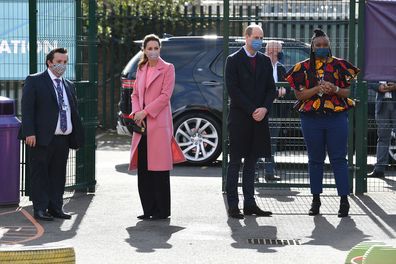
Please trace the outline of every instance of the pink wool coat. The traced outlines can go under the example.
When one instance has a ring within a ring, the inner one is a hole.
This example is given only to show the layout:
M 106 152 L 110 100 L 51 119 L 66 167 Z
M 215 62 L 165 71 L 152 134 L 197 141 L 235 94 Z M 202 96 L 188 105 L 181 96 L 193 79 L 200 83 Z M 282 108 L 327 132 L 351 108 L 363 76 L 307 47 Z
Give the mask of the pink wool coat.
M 146 73 L 148 66 L 147 62 L 142 68 L 137 70 L 136 78 L 134 88 L 132 95 L 132 115 L 144 109 L 147 113 L 146 121 L 147 131 L 147 154 L 148 170 L 153 171 L 165 171 L 173 169 L 173 163 L 178 163 L 186 161 L 184 155 L 173 137 L 173 127 L 170 100 L 174 88 L 175 80 L 175 71 L 173 65 L 164 61 L 160 57 L 156 68 L 146 86 Z M 131 146 L 129 170 L 137 170 L 138 149 L 138 145 L 142 136 L 137 133 L 133 133 Z M 143 100 L 146 106 L 143 109 Z

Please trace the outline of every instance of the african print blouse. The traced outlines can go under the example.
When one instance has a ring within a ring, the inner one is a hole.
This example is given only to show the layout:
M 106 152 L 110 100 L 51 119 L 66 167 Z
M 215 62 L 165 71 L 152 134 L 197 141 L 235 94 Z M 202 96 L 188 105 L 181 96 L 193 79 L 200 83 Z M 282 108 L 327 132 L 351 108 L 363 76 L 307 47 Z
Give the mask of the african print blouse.
M 308 74 L 310 62 L 310 59 L 297 63 L 286 75 L 286 79 L 290 84 L 292 88 L 300 91 L 304 89 L 311 88 L 317 85 L 320 80 L 322 80 L 330 82 L 342 89 L 350 86 L 350 81 L 356 77 L 360 70 L 348 62 L 344 60 L 335 57 L 331 57 L 325 62 L 318 59 L 316 61 L 316 76 Z M 303 101 L 298 101 L 295 105 L 295 109 L 300 112 L 320 112 L 324 113 L 331 112 L 340 112 L 345 111 L 355 106 L 355 102 L 349 98 L 343 98 L 336 95 L 338 94 L 317 94 Z

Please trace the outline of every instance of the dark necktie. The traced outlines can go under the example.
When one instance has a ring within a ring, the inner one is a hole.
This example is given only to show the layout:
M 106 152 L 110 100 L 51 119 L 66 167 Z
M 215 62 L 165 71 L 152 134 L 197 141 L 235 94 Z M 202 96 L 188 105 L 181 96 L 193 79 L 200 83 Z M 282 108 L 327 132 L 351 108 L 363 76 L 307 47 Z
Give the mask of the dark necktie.
M 63 108 L 64 103 L 63 92 L 61 85 L 60 86 L 61 80 L 59 79 L 55 79 L 55 80 L 57 84 L 56 88 L 58 100 L 60 119 L 60 128 L 63 133 L 67 130 L 67 123 L 66 110 L 64 109 Z

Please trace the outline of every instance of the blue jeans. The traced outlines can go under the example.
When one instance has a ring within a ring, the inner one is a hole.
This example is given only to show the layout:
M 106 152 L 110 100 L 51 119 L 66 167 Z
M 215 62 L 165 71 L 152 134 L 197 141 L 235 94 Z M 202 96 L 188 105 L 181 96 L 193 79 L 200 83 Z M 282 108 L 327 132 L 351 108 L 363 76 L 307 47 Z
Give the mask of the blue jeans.
M 307 148 L 309 161 L 308 165 L 310 180 L 311 194 L 320 194 L 323 190 L 323 184 L 324 162 L 327 151 L 334 175 L 338 193 L 340 196 L 349 194 L 348 167 L 346 156 L 347 156 L 348 128 L 348 116 L 347 112 L 326 114 L 302 113 L 301 116 L 301 124 L 305 143 Z

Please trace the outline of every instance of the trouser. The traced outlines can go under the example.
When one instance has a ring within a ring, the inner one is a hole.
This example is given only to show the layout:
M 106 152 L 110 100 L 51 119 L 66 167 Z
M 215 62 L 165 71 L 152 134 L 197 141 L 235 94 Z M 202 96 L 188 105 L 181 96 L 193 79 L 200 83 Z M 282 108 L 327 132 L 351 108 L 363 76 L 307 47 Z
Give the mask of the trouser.
M 384 172 L 386 167 L 389 162 L 389 148 L 391 139 L 391 135 L 392 129 L 396 129 L 396 112 L 395 102 L 390 100 L 386 100 L 382 102 L 381 109 L 375 116 L 377 125 L 377 133 L 378 137 L 377 144 L 377 162 L 375 166 L 376 171 Z
M 35 211 L 40 210 L 45 211 L 48 209 L 57 210 L 61 210 L 63 205 L 63 197 L 66 178 L 66 167 L 69 151 L 69 136 L 59 136 L 55 135 L 48 146 L 43 146 L 37 145 L 34 147 L 29 147 L 29 162 L 31 195 L 30 196 L 33 203 L 33 207 Z
M 144 215 L 156 216 L 165 217 L 170 216 L 170 171 L 149 171 L 147 167 L 147 136 L 143 135 L 139 143 L 138 148 L 138 186 L 139 194 L 143 210 Z
M 272 127 L 270 128 L 271 142 L 271 157 L 269 158 L 265 158 L 265 164 L 264 166 L 266 175 L 274 175 L 275 173 L 275 161 L 274 157 L 277 149 L 277 139 L 279 135 L 280 129 L 280 127 L 276 126 L 277 127 Z
M 241 165 L 241 157 L 230 152 L 230 161 L 228 165 L 227 174 L 227 178 L 226 187 L 228 207 L 231 209 L 238 208 L 239 199 L 238 198 L 238 186 L 239 172 Z M 245 158 L 244 159 L 242 178 L 242 183 L 244 199 L 244 207 L 250 207 L 256 205 L 254 197 L 254 183 L 255 169 L 255 165 L 257 161 L 257 157 L 251 155 Z
M 323 190 L 323 184 L 324 162 L 326 155 L 326 149 L 328 154 L 334 175 L 337 187 L 338 195 L 349 195 L 348 168 L 346 156 L 347 154 L 348 130 L 348 117 L 347 112 L 342 112 L 340 113 L 323 114 L 305 113 L 301 113 L 301 124 L 305 143 L 307 148 L 309 161 L 308 164 L 310 180 L 311 194 L 320 194 Z

